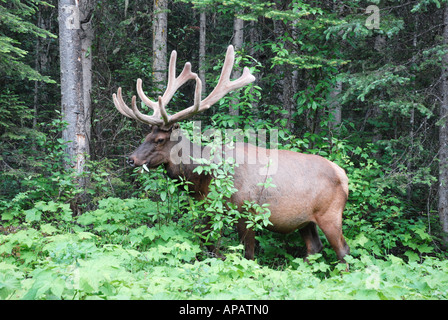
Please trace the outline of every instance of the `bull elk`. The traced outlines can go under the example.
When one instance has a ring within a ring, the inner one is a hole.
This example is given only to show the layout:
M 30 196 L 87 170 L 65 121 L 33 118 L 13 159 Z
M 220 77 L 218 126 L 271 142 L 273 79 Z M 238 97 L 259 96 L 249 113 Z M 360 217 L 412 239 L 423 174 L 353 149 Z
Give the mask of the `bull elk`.
M 323 248 L 316 226 L 322 230 L 340 260 L 350 251 L 342 233 L 342 215 L 348 196 L 348 179 L 344 170 L 334 163 L 320 156 L 281 150 L 266 149 L 246 143 L 236 143 L 235 154 L 265 154 L 269 157 L 275 151 L 277 156 L 271 159 L 277 169 L 275 173 L 271 174 L 272 182 L 276 187 L 265 189 L 261 186 L 266 180 L 266 176 L 261 174 L 263 164 L 245 161 L 235 168 L 234 185 L 238 190 L 231 197 L 230 202 L 236 205 L 241 210 L 245 200 L 268 203 L 271 214 L 269 219 L 271 223 L 267 228 L 275 232 L 287 234 L 299 229 L 307 247 L 307 255 L 318 253 Z M 198 164 L 187 162 L 172 161 L 171 151 L 180 141 L 195 146 L 180 132 L 178 123 L 208 109 L 231 91 L 245 86 L 256 80 L 246 66 L 240 78 L 231 81 L 230 76 L 234 63 L 234 49 L 229 45 L 219 80 L 215 88 L 205 99 L 200 98 L 202 84 L 197 74 L 192 72 L 190 63 L 186 63 L 180 75 L 176 78 L 176 51 L 172 52 L 169 64 L 167 89 L 157 102 L 150 100 L 143 91 L 141 78 L 137 80 L 137 92 L 142 102 L 153 110 L 153 115 L 145 115 L 138 110 L 135 96 L 133 96 L 130 109 L 123 100 L 121 87 L 113 97 L 115 107 L 125 116 L 149 125 L 149 132 L 144 141 L 128 158 L 128 163 L 132 166 L 142 166 L 146 169 L 164 165 L 169 178 L 180 178 L 192 182 L 192 195 L 199 200 L 207 196 L 212 176 L 204 173 L 199 174 L 193 171 Z M 196 80 L 193 105 L 172 115 L 168 114 L 165 108 L 177 90 L 189 80 Z M 255 232 L 248 228 L 245 219 L 239 219 L 237 229 L 241 240 L 245 246 L 245 258 L 254 259 Z M 178 136 L 174 140 L 171 136 L 176 131 Z

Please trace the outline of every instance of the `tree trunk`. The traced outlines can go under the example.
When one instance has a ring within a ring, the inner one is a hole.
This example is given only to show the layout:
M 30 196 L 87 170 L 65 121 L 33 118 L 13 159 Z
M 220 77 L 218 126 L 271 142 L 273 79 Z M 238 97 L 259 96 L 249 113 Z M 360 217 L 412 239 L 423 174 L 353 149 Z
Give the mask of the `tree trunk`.
M 342 118 L 342 111 L 341 106 L 337 100 L 338 96 L 341 92 L 342 88 L 342 82 L 338 80 L 330 93 L 330 99 L 329 110 L 333 117 L 332 121 L 330 121 L 329 125 L 331 130 L 333 130 L 341 124 Z
M 255 50 L 256 45 L 257 45 L 262 42 L 261 28 L 260 25 L 259 21 L 250 21 L 250 30 L 249 34 L 250 40 L 250 47 L 249 52 L 250 56 L 251 56 L 257 60 L 260 60 L 260 56 L 259 52 Z M 252 104 L 252 108 L 255 121 L 257 118 L 258 120 L 259 109 L 258 105 L 258 101 L 253 101 Z M 260 79 L 263 79 L 263 69 L 259 69 L 257 77 Z M 254 88 L 251 89 L 251 94 L 254 94 L 252 93 L 254 89 Z
M 243 20 L 236 17 L 235 16 L 234 23 L 234 30 L 233 39 L 232 43 L 235 49 L 235 51 L 238 51 L 242 49 L 244 37 L 244 32 L 243 30 L 244 26 L 244 22 Z M 234 107 L 239 103 L 237 100 L 233 100 L 231 104 L 229 110 L 230 115 L 238 116 L 239 112 L 238 107 Z M 239 69 L 237 70 L 232 71 L 232 78 L 238 78 L 241 76 L 241 72 Z
M 283 111 L 288 111 L 280 114 L 274 114 L 274 116 L 282 119 L 286 119 L 285 128 L 289 129 L 290 119 L 290 102 L 291 102 L 289 98 L 291 90 L 290 90 L 292 82 L 291 70 L 292 70 L 291 66 L 285 65 L 275 65 L 272 72 L 276 75 L 280 75 L 276 82 L 275 99 L 275 103 L 281 105 Z M 273 20 L 273 32 L 276 39 L 282 38 L 285 31 L 285 26 L 283 20 Z
M 87 0 L 89 1 L 84 1 L 80 4 L 81 34 L 82 63 L 83 101 L 85 120 L 85 132 L 87 140 L 86 145 L 86 153 L 90 155 L 91 127 L 91 116 L 92 112 L 91 101 L 92 79 L 92 43 L 94 39 L 94 29 L 92 25 L 92 18 L 94 9 L 97 1 L 95 0 Z
M 88 150 L 85 128 L 85 114 L 83 98 L 83 84 L 82 61 L 80 18 L 79 8 L 76 0 L 59 0 L 59 40 L 61 79 L 61 93 L 62 119 L 67 123 L 67 127 L 63 130 L 62 135 L 63 139 L 67 142 L 65 166 L 68 169 L 74 169 L 79 176 L 84 172 L 85 156 Z M 85 185 L 85 179 L 78 179 L 79 188 L 84 189 Z
M 200 26 L 199 47 L 199 77 L 202 82 L 202 93 L 205 97 L 206 91 L 206 81 L 205 77 L 206 71 L 205 61 L 206 49 L 206 15 L 203 9 L 200 13 Z
M 37 119 L 38 109 L 40 81 L 35 81 L 34 88 L 33 110 L 33 129 L 37 129 Z M 38 36 L 36 40 L 35 53 L 35 70 L 39 72 L 40 72 L 39 62 L 40 54 L 41 42 L 39 37 Z M 37 26 L 42 29 L 42 22 L 41 11 L 38 11 L 38 17 Z M 35 149 L 35 147 L 34 142 L 32 148 Z
M 167 18 L 168 0 L 154 0 L 153 13 L 153 79 L 157 94 L 161 94 L 163 91 L 167 81 L 167 34 L 168 20 Z
M 442 63 L 442 104 L 440 108 L 440 119 L 441 125 L 439 129 L 439 188 L 438 211 L 443 234 L 442 237 L 445 247 L 448 247 L 448 54 L 445 54 Z M 443 42 L 444 46 L 448 46 L 448 4 L 444 10 L 444 21 Z
M 297 78 L 298 74 L 297 70 L 291 70 L 291 67 L 281 66 L 284 70 L 283 89 L 281 100 L 283 104 L 283 110 L 286 112 L 281 116 L 287 120 L 285 128 L 290 130 L 293 128 L 292 123 L 292 115 L 295 109 L 296 102 L 295 104 L 294 96 L 297 90 Z

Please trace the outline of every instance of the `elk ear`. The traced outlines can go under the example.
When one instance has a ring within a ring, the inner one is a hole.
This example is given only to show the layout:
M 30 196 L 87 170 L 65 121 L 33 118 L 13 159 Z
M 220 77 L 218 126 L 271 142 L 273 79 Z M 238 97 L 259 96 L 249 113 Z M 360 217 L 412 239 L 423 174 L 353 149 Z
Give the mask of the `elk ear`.
M 180 127 L 179 123 L 174 123 L 172 127 L 171 126 L 171 130 L 176 130 L 180 128 Z

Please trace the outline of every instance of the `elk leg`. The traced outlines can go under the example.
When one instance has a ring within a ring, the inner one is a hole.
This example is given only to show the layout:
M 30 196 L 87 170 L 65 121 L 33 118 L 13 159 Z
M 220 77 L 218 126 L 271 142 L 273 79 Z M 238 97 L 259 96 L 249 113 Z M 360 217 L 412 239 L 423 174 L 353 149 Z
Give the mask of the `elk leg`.
M 305 261 L 307 256 L 312 255 L 318 253 L 322 250 L 323 246 L 318 234 L 317 228 L 315 222 L 311 222 L 306 225 L 306 226 L 299 230 L 300 233 L 306 245 L 307 249 L 307 254 L 305 258 Z
M 245 249 L 245 258 L 249 260 L 254 260 L 255 238 L 255 233 L 252 229 L 248 228 L 247 227 L 246 220 L 244 219 L 239 219 L 237 226 L 238 233 L 240 238 L 240 242 L 244 243 Z
M 338 214 L 338 218 L 333 218 L 336 217 L 328 212 L 322 216 L 317 220 L 317 224 L 324 233 L 327 239 L 330 243 L 333 249 L 336 253 L 338 258 L 341 262 L 345 263 L 344 256 L 349 254 L 350 250 L 343 236 L 342 231 L 342 214 Z M 328 216 L 325 218 L 323 217 Z

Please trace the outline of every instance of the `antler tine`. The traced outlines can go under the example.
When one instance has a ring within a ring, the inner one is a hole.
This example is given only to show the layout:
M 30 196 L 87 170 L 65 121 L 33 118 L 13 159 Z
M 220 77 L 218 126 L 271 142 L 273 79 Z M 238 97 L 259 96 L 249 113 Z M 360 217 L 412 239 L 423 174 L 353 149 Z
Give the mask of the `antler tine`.
M 117 93 L 118 93 L 118 97 L 114 92 L 113 97 L 113 101 L 115 106 L 120 113 L 125 116 L 136 120 L 139 121 L 140 121 L 134 114 L 132 110 L 124 103 L 122 96 L 122 91 L 121 87 L 119 87 Z
M 195 79 L 196 81 L 196 85 L 194 97 L 194 102 L 193 106 L 190 107 L 180 111 L 170 117 L 168 124 L 173 124 L 180 121 L 187 119 L 191 117 L 196 113 L 200 111 L 201 101 L 202 87 L 202 83 L 199 77 L 197 75 Z
M 176 67 L 177 53 L 174 49 L 171 54 L 169 65 L 168 76 L 168 80 L 167 87 L 162 97 L 159 97 L 158 107 L 166 126 L 178 121 L 173 121 L 167 113 L 165 109 L 166 106 L 172 98 L 177 90 L 184 84 L 191 79 L 198 78 L 197 74 L 191 71 L 191 65 L 188 61 L 177 78 L 176 75 Z
M 190 61 L 186 63 L 182 71 L 176 79 L 175 71 L 176 69 L 177 52 L 174 49 L 171 54 L 169 65 L 168 76 L 168 80 L 167 87 L 162 97 L 163 105 L 166 106 L 169 102 L 177 90 L 185 83 L 189 80 L 197 78 L 197 74 L 191 71 L 191 66 Z
M 200 76 L 196 76 L 195 81 L 196 79 L 196 85 L 194 98 L 193 113 L 194 113 L 198 112 L 200 107 L 202 94 L 202 82 L 199 77 Z
M 216 87 L 217 88 L 221 86 L 225 83 L 226 84 L 230 81 L 230 77 L 233 66 L 234 66 L 235 54 L 233 45 L 229 45 L 227 49 L 225 58 L 220 76 L 218 83 Z
M 229 92 L 242 87 L 254 81 L 255 77 L 251 74 L 249 69 L 246 67 L 244 68 L 243 73 L 240 78 L 232 81 L 230 79 L 230 75 L 234 64 L 235 54 L 233 46 L 230 44 L 227 50 L 225 59 L 220 77 L 217 85 L 211 93 L 201 102 L 201 106 L 199 111 L 201 112 L 209 108 L 218 101 Z
M 163 120 L 163 122 L 167 125 L 169 122 L 169 115 L 167 113 L 165 108 L 163 104 L 163 99 L 160 95 L 158 98 L 158 102 L 159 110 L 162 116 Z
M 122 90 L 120 86 L 117 91 L 117 94 L 113 93 L 113 98 L 114 104 L 118 111 L 125 116 L 143 123 L 151 125 L 163 125 L 163 121 L 153 116 L 148 116 L 141 114 L 136 105 L 136 96 L 133 96 L 132 101 L 132 109 L 129 108 L 125 103 L 122 96 Z
M 144 93 L 142 87 L 142 80 L 139 78 L 138 77 L 136 86 L 137 88 L 137 92 L 140 98 L 145 104 L 146 105 L 155 111 L 155 113 L 158 111 L 158 106 L 157 102 L 155 102 L 149 99 Z M 155 114 L 153 115 L 155 116 Z
M 135 117 L 140 121 L 147 124 L 152 125 L 156 125 L 158 126 L 163 125 L 163 121 L 157 116 L 156 118 L 156 112 L 155 110 L 154 115 L 150 116 L 142 114 L 138 109 L 137 106 L 136 101 L 136 97 L 135 94 L 132 98 L 132 110 L 134 114 Z

